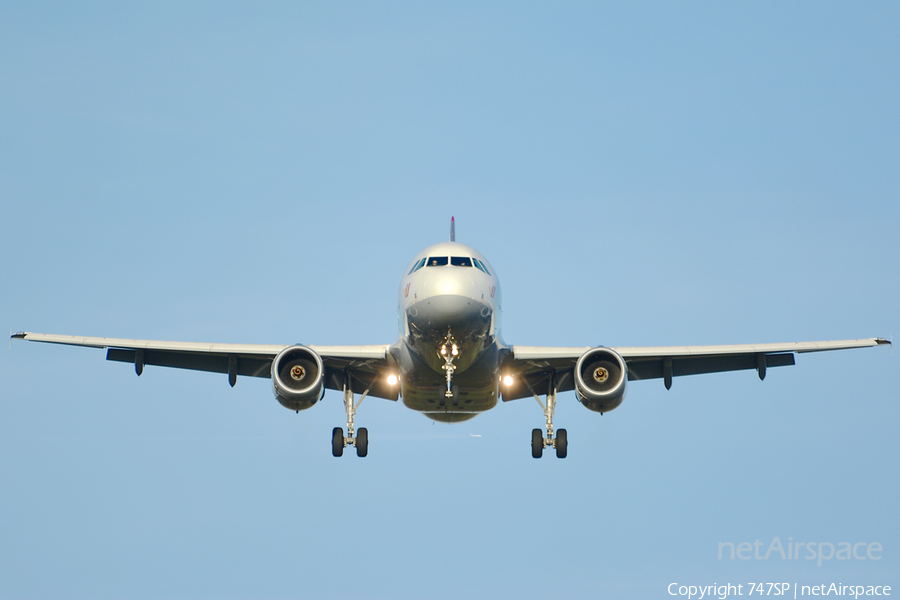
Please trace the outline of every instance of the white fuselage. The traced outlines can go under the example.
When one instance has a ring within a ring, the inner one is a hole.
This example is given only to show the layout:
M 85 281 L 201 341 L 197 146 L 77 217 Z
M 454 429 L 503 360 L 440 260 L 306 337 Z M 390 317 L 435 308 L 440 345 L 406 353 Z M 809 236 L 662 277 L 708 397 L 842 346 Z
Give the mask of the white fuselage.
M 501 295 L 499 283 L 493 268 L 479 252 L 469 246 L 455 242 L 446 242 L 431 246 L 419 252 L 407 268 L 400 282 L 399 297 L 400 339 L 392 350 L 400 370 L 401 394 L 405 405 L 436 420 L 452 422 L 464 420 L 495 406 L 499 395 L 500 365 L 505 349 L 500 336 Z M 458 353 L 452 357 L 453 373 L 449 391 L 446 376 L 447 357 L 455 344 Z M 443 345 L 447 354 L 440 354 Z

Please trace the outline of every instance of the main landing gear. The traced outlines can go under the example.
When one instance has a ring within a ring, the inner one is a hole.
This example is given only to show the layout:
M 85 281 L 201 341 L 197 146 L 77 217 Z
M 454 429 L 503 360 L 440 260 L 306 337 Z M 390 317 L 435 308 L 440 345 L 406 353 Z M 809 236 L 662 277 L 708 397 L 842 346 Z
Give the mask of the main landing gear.
M 546 424 L 547 434 L 545 438 L 543 432 L 539 429 L 533 429 L 531 445 L 533 458 L 542 458 L 544 447 L 554 447 L 557 458 L 566 458 L 567 454 L 567 433 L 566 429 L 559 429 L 554 438 L 553 418 L 556 406 L 557 394 L 555 383 L 551 377 L 548 389 L 550 390 L 547 395 L 546 404 L 541 402 L 539 397 L 533 393 L 534 397 L 544 412 L 546 419 Z
M 341 427 L 334 427 L 332 435 L 332 452 L 334 457 L 342 457 L 344 448 L 348 446 L 356 446 L 357 457 L 366 457 L 368 452 L 368 433 L 366 428 L 360 428 L 358 432 L 354 432 L 354 417 L 356 411 L 368 393 L 368 388 L 354 404 L 354 394 L 350 387 L 349 378 L 344 385 L 343 396 L 344 406 L 347 417 L 347 437 Z

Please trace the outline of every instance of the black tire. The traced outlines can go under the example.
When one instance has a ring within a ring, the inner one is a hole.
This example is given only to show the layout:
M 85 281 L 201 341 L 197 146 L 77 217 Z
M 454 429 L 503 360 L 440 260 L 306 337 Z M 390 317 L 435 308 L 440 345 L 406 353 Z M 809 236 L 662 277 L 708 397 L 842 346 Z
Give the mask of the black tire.
M 557 458 L 566 458 L 567 454 L 567 433 L 566 429 L 559 429 L 556 436 L 556 446 L 555 446 Z
M 341 457 L 343 453 L 344 446 L 344 442 L 343 429 L 339 427 L 333 428 L 332 441 L 332 451 L 334 457 Z
M 366 457 L 368 450 L 368 434 L 366 428 L 360 428 L 357 433 L 356 442 L 356 449 L 358 457 Z
M 541 429 L 533 429 L 532 434 L 532 456 L 537 459 L 542 457 L 543 449 L 543 433 Z

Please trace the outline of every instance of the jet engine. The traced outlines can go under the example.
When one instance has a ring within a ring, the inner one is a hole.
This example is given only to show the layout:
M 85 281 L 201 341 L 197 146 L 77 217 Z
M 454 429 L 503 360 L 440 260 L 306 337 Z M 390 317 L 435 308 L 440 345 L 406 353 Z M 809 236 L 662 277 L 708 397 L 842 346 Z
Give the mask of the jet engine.
M 610 411 L 619 406 L 624 398 L 627 380 L 627 367 L 622 357 L 616 352 L 608 348 L 598 347 L 587 351 L 577 361 L 574 372 L 576 393 L 580 402 L 590 410 L 603 413 Z
M 296 411 L 308 409 L 318 402 L 324 395 L 325 390 L 324 379 L 325 371 L 323 362 L 318 354 L 305 346 L 295 345 L 284 349 L 274 359 L 271 366 L 271 375 L 276 398 L 286 408 Z

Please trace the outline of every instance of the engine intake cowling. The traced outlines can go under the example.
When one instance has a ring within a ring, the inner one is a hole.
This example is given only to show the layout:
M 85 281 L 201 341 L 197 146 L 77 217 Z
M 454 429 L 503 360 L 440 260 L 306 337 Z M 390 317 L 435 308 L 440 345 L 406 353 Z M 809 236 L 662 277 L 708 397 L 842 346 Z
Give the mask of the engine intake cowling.
M 324 381 L 325 370 L 324 365 L 319 355 L 308 347 L 296 345 L 284 349 L 273 360 L 271 368 L 271 375 L 276 398 L 286 408 L 296 411 L 308 409 L 318 402 L 324 395 L 325 388 Z
M 619 406 L 624 398 L 627 380 L 627 367 L 623 358 L 616 352 L 608 348 L 598 347 L 585 352 L 577 361 L 574 373 L 576 393 L 579 400 L 584 406 L 591 410 L 603 413 L 614 409 Z

